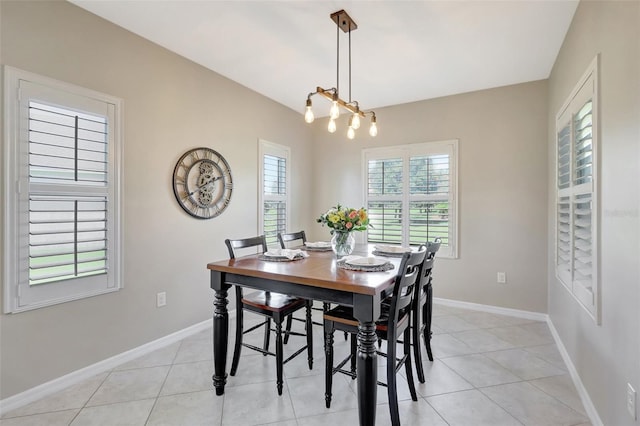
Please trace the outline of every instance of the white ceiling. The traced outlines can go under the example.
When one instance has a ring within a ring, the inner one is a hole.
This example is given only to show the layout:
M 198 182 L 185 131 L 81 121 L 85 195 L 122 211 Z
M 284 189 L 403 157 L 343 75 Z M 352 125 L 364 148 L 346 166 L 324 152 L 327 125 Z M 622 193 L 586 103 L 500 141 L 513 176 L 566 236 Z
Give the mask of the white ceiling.
M 362 110 L 548 78 L 579 0 L 427 1 L 335 1 L 331 0 L 249 1 L 187 0 L 70 0 L 75 4 L 276 101 L 302 113 L 307 94 L 320 85 L 326 89 L 336 85 L 336 26 L 329 14 L 344 8 L 359 27 L 351 33 L 352 59 L 352 99 L 358 101 Z M 347 35 L 340 30 L 340 97 L 348 101 Z M 314 108 L 318 116 L 323 112 Z

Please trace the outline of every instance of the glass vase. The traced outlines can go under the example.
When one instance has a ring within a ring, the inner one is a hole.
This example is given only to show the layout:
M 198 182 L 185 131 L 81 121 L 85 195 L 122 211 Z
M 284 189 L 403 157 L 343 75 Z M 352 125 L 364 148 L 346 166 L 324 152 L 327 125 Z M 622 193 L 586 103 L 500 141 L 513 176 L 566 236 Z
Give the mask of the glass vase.
M 355 247 L 355 239 L 351 232 L 344 232 L 334 231 L 333 236 L 331 240 L 331 244 L 333 252 L 335 253 L 336 257 L 340 258 L 348 255 L 352 253 Z

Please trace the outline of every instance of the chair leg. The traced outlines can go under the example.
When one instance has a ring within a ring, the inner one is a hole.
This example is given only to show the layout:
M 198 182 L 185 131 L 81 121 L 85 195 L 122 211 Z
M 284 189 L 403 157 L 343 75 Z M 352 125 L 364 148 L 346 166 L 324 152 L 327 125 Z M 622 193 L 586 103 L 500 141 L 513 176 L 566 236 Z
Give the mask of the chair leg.
M 430 344 L 432 331 L 431 333 L 432 310 L 433 298 L 433 292 L 431 282 L 429 282 L 426 289 L 427 297 L 426 303 L 423 306 L 423 311 L 424 331 L 423 337 L 429 360 L 433 362 L 433 356 L 431 346 Z
M 425 379 L 422 361 L 421 353 L 421 349 L 420 336 L 421 326 L 420 322 L 422 316 L 420 314 L 421 307 L 418 299 L 415 306 L 418 308 L 412 313 L 411 338 L 411 344 L 413 347 L 415 363 L 415 367 L 417 376 L 420 383 L 424 383 Z
M 290 315 L 287 317 L 286 326 L 286 330 L 284 338 L 284 344 L 286 344 L 288 343 L 291 330 L 292 326 L 292 315 Z
M 264 351 L 268 351 L 270 343 L 271 325 L 271 320 L 272 319 L 268 318 L 265 323 L 264 340 L 263 347 Z M 262 355 L 266 357 L 266 353 Z
M 411 396 L 413 401 L 417 401 L 417 395 L 413 378 L 413 374 L 411 364 L 411 345 L 409 340 L 410 336 L 410 330 L 407 328 L 404 333 L 404 345 L 404 354 L 406 355 L 405 368 L 406 375 L 410 391 Z
M 238 366 L 241 353 L 242 344 L 243 336 L 243 311 L 241 303 L 236 303 L 236 330 L 234 351 L 230 375 L 235 376 Z
M 310 371 L 313 367 L 313 340 L 312 325 L 313 327 L 312 318 L 312 302 L 308 300 L 306 307 L 306 339 L 307 345 L 308 363 Z
M 326 408 L 330 408 L 332 396 L 332 388 L 333 366 L 333 345 L 334 341 L 333 334 L 333 325 L 330 321 L 325 321 L 324 329 L 325 339 L 325 400 Z
M 397 396 L 396 365 L 396 351 L 397 341 L 393 340 L 387 340 L 387 385 L 388 399 L 390 410 L 392 425 L 400 425 L 399 409 Z
M 276 333 L 276 359 L 277 381 L 277 387 L 278 395 L 282 395 L 283 385 L 283 351 L 282 320 L 278 320 L 280 321 L 275 321 Z
M 355 334 L 351 334 L 350 350 L 351 350 L 350 366 L 350 370 L 352 374 L 352 380 L 356 380 L 357 362 L 357 337 Z

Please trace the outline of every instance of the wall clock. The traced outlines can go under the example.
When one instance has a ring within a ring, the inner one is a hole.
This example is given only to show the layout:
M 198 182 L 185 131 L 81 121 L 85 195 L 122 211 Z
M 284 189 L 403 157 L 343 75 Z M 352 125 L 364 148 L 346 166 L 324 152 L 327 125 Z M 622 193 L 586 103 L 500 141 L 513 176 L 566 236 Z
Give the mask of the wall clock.
M 199 219 L 209 219 L 220 215 L 229 204 L 233 187 L 231 172 L 229 165 L 223 156 L 216 151 L 205 147 L 201 147 L 190 150 L 183 154 L 176 164 L 173 175 L 173 188 L 175 196 L 180 206 L 190 215 Z

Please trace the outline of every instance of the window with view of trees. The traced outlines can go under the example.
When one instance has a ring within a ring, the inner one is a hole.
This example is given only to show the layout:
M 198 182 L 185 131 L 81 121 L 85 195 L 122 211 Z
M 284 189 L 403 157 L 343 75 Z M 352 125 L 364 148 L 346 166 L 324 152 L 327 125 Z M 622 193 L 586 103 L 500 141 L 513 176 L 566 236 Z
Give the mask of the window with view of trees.
M 260 211 L 260 233 L 264 233 L 268 246 L 274 246 L 278 244 L 277 237 L 278 233 L 284 233 L 287 229 L 289 198 L 288 192 L 289 180 L 289 148 L 265 141 L 259 141 L 260 156 L 260 203 L 262 207 Z
M 440 238 L 442 242 L 441 256 L 456 257 L 456 183 L 455 176 L 457 149 L 457 141 L 436 142 L 366 150 L 364 154 L 365 160 L 366 203 L 372 227 L 367 231 L 367 238 L 369 243 L 384 243 L 408 245 L 417 245 Z
M 5 74 L 8 90 L 5 96 L 9 119 L 7 123 L 10 135 L 5 141 L 5 154 L 10 162 L 6 171 L 7 181 L 16 184 L 8 199 L 9 213 L 5 220 L 6 239 L 5 312 L 16 312 L 117 290 L 120 285 L 121 252 L 120 248 L 119 185 L 120 180 L 118 162 L 120 145 L 118 135 L 120 100 L 85 89 L 7 67 Z

